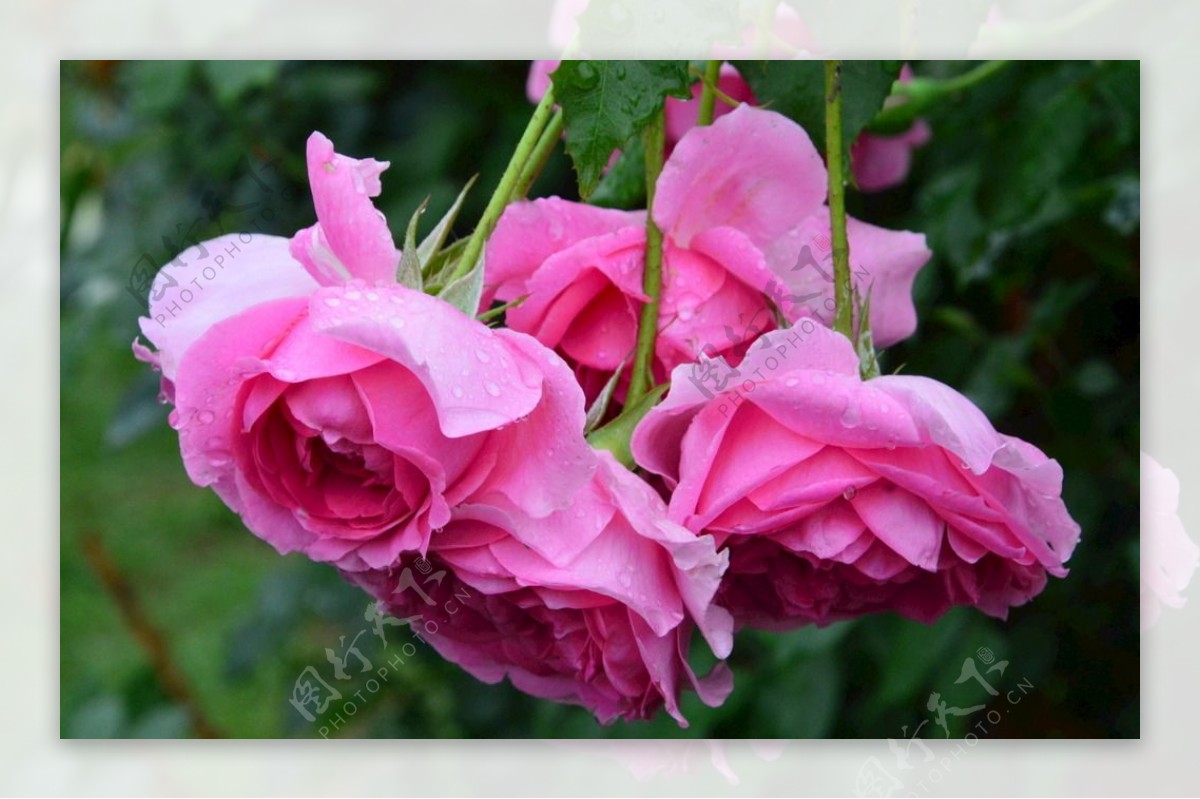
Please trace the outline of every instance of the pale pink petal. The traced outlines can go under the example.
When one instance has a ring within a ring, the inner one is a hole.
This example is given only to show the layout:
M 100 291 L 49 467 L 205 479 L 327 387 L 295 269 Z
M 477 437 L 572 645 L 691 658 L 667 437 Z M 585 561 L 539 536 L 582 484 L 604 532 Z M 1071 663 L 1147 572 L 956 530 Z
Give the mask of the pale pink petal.
M 162 268 L 151 292 L 148 316 L 139 319 L 139 327 L 158 350 L 158 363 L 166 379 L 173 380 L 179 363 L 190 346 L 215 324 L 260 303 L 285 297 L 305 297 L 317 289 L 317 284 L 288 252 L 288 239 L 258 234 L 241 233 L 227 235 L 193 246 Z

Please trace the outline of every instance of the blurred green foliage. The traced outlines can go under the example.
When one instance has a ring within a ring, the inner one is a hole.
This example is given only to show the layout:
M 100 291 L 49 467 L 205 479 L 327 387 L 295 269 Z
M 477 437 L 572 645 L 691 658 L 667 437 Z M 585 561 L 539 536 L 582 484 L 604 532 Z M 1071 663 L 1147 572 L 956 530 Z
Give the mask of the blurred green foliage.
M 419 643 L 347 724 L 330 736 L 877 737 L 942 736 L 926 706 L 931 691 L 959 708 L 998 702 L 973 681 L 957 684 L 963 661 L 984 646 L 1009 664 L 1003 676 L 988 675 L 1003 694 L 1023 680 L 1035 686 L 988 737 L 1138 736 L 1138 682 L 1139 71 L 1136 62 L 1019 63 L 926 115 L 935 133 L 904 186 L 878 195 L 850 194 L 849 212 L 874 224 L 926 232 L 935 257 L 917 281 L 918 334 L 882 356 L 884 370 L 929 375 L 958 387 L 985 409 L 1000 430 L 1032 441 L 1064 465 L 1068 506 L 1085 531 L 1068 576 L 1003 623 L 961 608 L 929 627 L 887 615 L 784 635 L 740 633 L 732 659 L 737 688 L 724 707 L 712 711 L 686 696 L 687 731 L 664 716 L 650 723 L 599 727 L 585 711 L 532 699 L 506 685 L 481 685 Z M 182 467 L 154 376 L 129 353 L 145 298 L 131 296 L 138 265 L 166 263 L 189 241 L 244 229 L 286 235 L 314 221 L 304 176 L 304 139 L 321 129 L 347 154 L 391 160 L 380 205 L 397 235 L 422 199 L 430 196 L 430 219 L 440 218 L 471 174 L 480 173 L 480 186 L 467 199 L 457 236 L 478 216 L 531 112 L 523 91 L 527 63 L 65 62 L 61 90 L 61 733 L 68 737 L 191 735 L 190 719 L 170 698 L 79 548 L 84 534 L 97 533 L 132 585 L 208 718 L 228 737 L 317 736 L 323 722 L 307 723 L 288 703 L 296 677 L 309 665 L 329 676 L 325 652 L 364 628 L 365 598 L 326 568 L 278 554 L 248 533 L 213 494 L 191 486 Z M 532 194 L 574 197 L 574 177 L 560 148 Z M 368 632 L 359 643 L 377 668 L 395 656 Z M 960 75 L 963 63 L 916 62 L 916 75 Z M 962 736 L 981 716 L 950 718 L 947 732 Z M 367 684 L 354 674 L 348 695 Z

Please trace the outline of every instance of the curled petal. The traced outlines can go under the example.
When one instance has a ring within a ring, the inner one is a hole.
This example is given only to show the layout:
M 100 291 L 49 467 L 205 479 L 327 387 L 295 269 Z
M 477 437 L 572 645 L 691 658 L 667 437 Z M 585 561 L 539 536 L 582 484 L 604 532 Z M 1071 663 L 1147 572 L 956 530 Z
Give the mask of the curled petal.
M 307 148 L 308 175 L 318 222 L 314 225 L 298 232 L 291 241 L 291 252 L 321 285 L 335 285 L 357 277 L 371 284 L 394 282 L 399 256 L 385 219 L 371 201 L 381 192 L 380 175 L 390 164 L 372 159 L 355 159 L 336 153 L 332 142 L 319 131 L 309 137 Z

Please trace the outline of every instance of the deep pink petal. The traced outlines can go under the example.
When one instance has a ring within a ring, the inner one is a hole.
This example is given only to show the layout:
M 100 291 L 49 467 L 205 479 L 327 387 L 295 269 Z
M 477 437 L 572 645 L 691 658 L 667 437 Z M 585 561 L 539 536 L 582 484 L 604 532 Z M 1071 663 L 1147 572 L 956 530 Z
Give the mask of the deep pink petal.
M 516 370 L 514 356 L 495 332 L 439 299 L 395 285 L 372 288 L 351 286 L 321 288 L 310 300 L 311 324 L 324 335 L 391 359 L 409 369 L 421 382 L 434 401 L 443 433 L 453 438 L 499 427 L 528 414 L 537 405 L 542 393 L 539 377 Z
M 511 204 L 505 210 L 488 242 L 486 250 L 483 306 L 487 308 L 495 298 L 505 303 L 528 293 L 527 282 L 549 257 L 585 240 L 630 227 L 644 229 L 644 212 L 631 212 L 606 209 L 553 197 Z
M 315 132 L 308 138 L 307 149 L 308 174 L 318 223 L 298 232 L 291 241 L 291 252 L 318 282 L 324 285 L 336 285 L 356 277 L 371 284 L 394 282 L 399 256 L 386 221 L 371 201 L 381 193 L 380 175 L 390 164 L 370 159 L 355 159 L 336 153 L 332 142 L 320 132 Z
M 653 211 L 655 220 L 676 245 L 688 247 L 694 236 L 713 228 L 727 226 L 741 230 L 764 254 L 772 268 L 786 268 L 794 259 L 795 244 L 791 237 L 800 221 L 816 212 L 827 194 L 825 167 L 807 134 L 795 123 L 779 114 L 742 105 L 709 126 L 694 128 L 684 135 L 667 161 L 658 182 Z

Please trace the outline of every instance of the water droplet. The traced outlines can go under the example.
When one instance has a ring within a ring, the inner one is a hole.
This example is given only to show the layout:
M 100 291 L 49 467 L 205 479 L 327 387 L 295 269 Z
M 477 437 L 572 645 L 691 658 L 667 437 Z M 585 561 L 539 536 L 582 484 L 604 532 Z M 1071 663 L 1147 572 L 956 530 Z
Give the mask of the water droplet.
M 499 396 L 500 390 L 498 386 L 494 383 L 488 380 L 485 384 L 485 389 L 489 395 L 494 397 Z
M 579 61 L 577 72 L 577 84 L 578 88 L 586 90 L 592 88 L 597 84 L 599 77 L 594 67 L 586 61 Z
M 486 363 L 490 362 L 491 358 L 489 354 L 482 349 L 475 349 L 475 356 L 481 363 Z
M 694 316 L 695 312 L 694 308 L 689 306 L 685 306 L 678 309 L 677 315 L 680 320 L 687 321 L 691 320 Z
M 960 463 L 960 467 L 965 470 L 970 468 L 970 465 L 966 462 L 964 461 Z
M 355 301 L 361 298 L 361 293 L 357 290 L 350 290 L 345 292 L 345 296 L 347 300 Z
M 785 386 L 790 387 L 796 387 L 799 383 L 799 379 L 795 377 L 790 377 L 785 380 Z
M 857 402 L 852 399 L 845 409 L 841 417 L 841 422 L 844 427 L 849 428 L 855 428 L 861 423 L 861 413 Z
M 463 390 L 460 386 L 455 386 L 452 390 L 453 395 L 457 398 L 462 398 L 464 394 Z
M 177 430 L 181 430 L 181 415 L 178 409 L 172 409 L 168 415 L 168 423 L 170 427 Z
M 336 297 L 331 296 L 324 299 L 325 304 L 330 307 L 336 307 L 341 304 L 341 300 Z
M 379 296 L 377 292 L 373 291 L 368 291 L 365 295 L 368 301 L 372 301 L 373 302 L 378 300 Z
M 844 490 L 842 495 L 845 500 L 850 501 L 854 499 L 857 494 L 857 490 L 855 486 L 851 485 Z
M 212 411 L 206 410 L 202 410 L 196 416 L 196 421 L 202 425 L 207 425 L 212 423 L 215 419 L 215 415 Z
M 405 297 L 401 294 L 397 293 L 393 293 L 388 296 L 392 303 L 401 304 L 405 302 Z
M 405 320 L 400 317 L 391 317 L 389 320 L 390 325 L 398 329 L 405 327 Z
M 274 375 L 277 379 L 286 382 L 293 382 L 296 378 L 295 372 L 289 369 L 284 368 L 272 370 Z
M 165 391 L 160 391 L 156 398 L 158 403 L 164 405 L 169 403 L 169 398 Z

